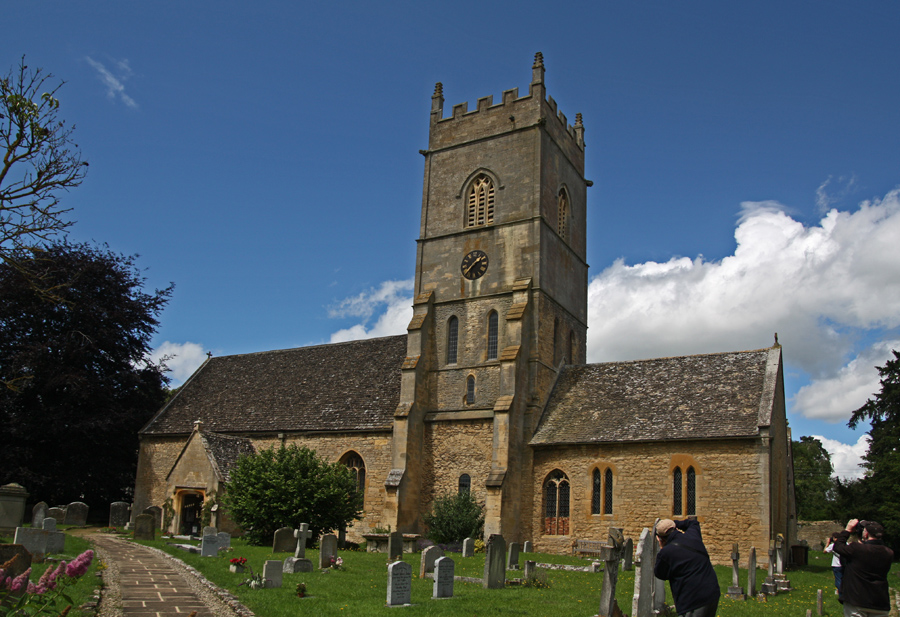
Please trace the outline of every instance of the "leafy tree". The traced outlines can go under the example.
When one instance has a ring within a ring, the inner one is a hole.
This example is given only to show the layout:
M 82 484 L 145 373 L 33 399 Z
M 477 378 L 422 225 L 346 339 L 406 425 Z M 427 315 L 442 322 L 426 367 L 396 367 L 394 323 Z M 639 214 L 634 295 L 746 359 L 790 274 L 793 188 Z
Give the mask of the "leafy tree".
M 460 542 L 469 537 L 476 538 L 482 538 L 485 518 L 484 509 L 479 505 L 470 491 L 461 491 L 457 493 L 450 493 L 437 497 L 432 504 L 432 511 L 424 516 L 425 523 L 428 528 L 427 537 L 437 543 L 442 544 Z
M 97 505 L 124 498 L 134 481 L 138 445 L 137 432 L 165 400 L 167 379 L 163 368 L 148 362 L 149 343 L 158 325 L 157 317 L 167 303 L 173 286 L 147 294 L 142 289 L 144 281 L 132 258 L 84 244 L 55 243 L 46 247 L 19 251 L 15 255 L 16 267 L 7 262 L 0 263 L 0 470 L 0 483 L 16 481 L 24 485 L 34 497 L 54 504 L 80 499 Z M 52 287 L 56 300 L 52 302 L 27 282 L 37 277 Z
M 293 444 L 275 449 L 265 449 L 253 455 L 241 457 L 230 472 L 228 481 L 221 499 L 233 521 L 240 525 L 251 544 L 261 545 L 270 542 L 275 531 L 282 527 L 299 528 L 301 523 L 308 523 L 312 537 L 341 528 L 361 516 L 363 496 L 357 489 L 357 480 L 351 470 L 341 463 L 330 463 L 319 457 L 313 450 Z
M 807 521 L 826 520 L 832 516 L 831 499 L 834 487 L 832 478 L 833 468 L 829 454 L 819 440 L 813 437 L 803 436 L 799 442 L 792 442 L 794 471 L 798 518 Z
M 77 145 L 72 140 L 73 128 L 57 117 L 60 103 L 56 95 L 63 83 L 53 84 L 53 76 L 39 68 L 31 70 L 23 59 L 0 80 L 0 165 L 0 259 L 8 261 L 21 249 L 44 241 L 73 224 L 63 217 L 71 209 L 60 206 L 59 194 L 81 184 L 87 172 L 87 162 L 83 161 Z
M 871 427 L 868 433 L 871 442 L 863 464 L 867 471 L 863 481 L 869 502 L 863 506 L 870 509 L 871 517 L 884 525 L 886 540 L 896 550 L 900 547 L 900 477 L 900 353 L 892 349 L 893 358 L 879 369 L 881 390 L 854 412 L 848 424 L 853 429 L 860 421 L 869 420 Z

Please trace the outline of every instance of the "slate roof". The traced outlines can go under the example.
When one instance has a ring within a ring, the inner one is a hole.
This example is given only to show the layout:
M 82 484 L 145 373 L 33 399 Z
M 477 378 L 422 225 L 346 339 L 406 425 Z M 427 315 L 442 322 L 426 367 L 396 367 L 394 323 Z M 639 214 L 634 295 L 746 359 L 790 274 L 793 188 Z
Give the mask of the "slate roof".
M 204 432 L 340 431 L 345 430 L 382 430 L 391 428 L 400 393 L 401 365 L 406 355 L 407 335 L 389 337 L 276 351 L 210 358 L 184 385 L 177 394 L 140 432 L 146 435 L 189 434 L 192 430 L 194 420 L 202 420 Z
M 199 433 L 206 450 L 210 455 L 216 474 L 220 481 L 228 482 L 230 471 L 241 455 L 252 455 L 256 451 L 250 439 L 203 431 Z
M 769 424 L 780 364 L 780 347 L 763 350 L 584 365 L 566 366 L 560 374 L 546 406 L 539 426 L 530 443 L 536 445 L 650 441 L 676 439 L 703 439 L 756 436 L 760 426 Z

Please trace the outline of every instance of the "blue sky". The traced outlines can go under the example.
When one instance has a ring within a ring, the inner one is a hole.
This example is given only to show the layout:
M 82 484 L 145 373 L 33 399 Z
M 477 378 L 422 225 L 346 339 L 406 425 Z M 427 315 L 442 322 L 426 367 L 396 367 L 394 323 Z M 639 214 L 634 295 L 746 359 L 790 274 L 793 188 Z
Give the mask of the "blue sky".
M 6 2 L 0 56 L 9 68 L 22 56 L 67 82 L 59 94 L 62 116 L 77 126 L 75 136 L 91 168 L 85 183 L 64 198 L 77 222 L 69 237 L 108 243 L 115 251 L 139 255 L 150 287 L 177 284 L 154 345 L 177 356 L 171 363 L 176 385 L 210 352 L 226 355 L 404 332 L 408 320 L 421 193 L 431 94 L 437 81 L 444 83 L 445 108 L 516 87 L 526 92 L 535 51 L 544 52 L 547 89 L 571 121 L 582 112 L 586 129 L 590 282 L 589 362 L 768 347 L 777 331 L 785 354 L 789 419 L 795 435 L 823 436 L 840 474 L 850 475 L 866 443 L 845 425 L 850 413 L 878 388 L 876 369 L 900 343 L 900 79 L 896 34 L 900 10 L 897 2 L 593 2 L 316 3 L 300 2 Z

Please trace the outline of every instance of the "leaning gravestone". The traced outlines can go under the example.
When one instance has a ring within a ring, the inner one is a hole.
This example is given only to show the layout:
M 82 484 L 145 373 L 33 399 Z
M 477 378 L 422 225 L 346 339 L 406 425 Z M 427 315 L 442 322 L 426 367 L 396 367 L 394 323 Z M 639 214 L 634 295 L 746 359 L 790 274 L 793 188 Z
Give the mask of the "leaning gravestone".
M 519 569 L 519 561 L 520 547 L 519 543 L 515 542 L 511 542 L 508 548 L 508 552 L 507 569 L 511 569 L 515 570 Z
M 58 507 L 53 507 L 48 509 L 47 515 L 56 519 L 57 523 L 64 524 L 66 515 L 66 509 Z
M 154 519 L 154 524 L 156 529 L 161 529 L 162 525 L 163 515 L 163 511 L 161 507 L 157 506 L 149 506 L 143 510 L 143 514 L 150 514 Z
M 65 534 L 61 532 L 30 528 L 20 527 L 16 527 L 14 538 L 14 543 L 23 546 L 33 557 L 36 561 L 41 561 L 48 555 L 62 552 L 64 547 L 65 538 Z
M 135 521 L 134 540 L 155 540 L 155 535 L 156 527 L 153 515 L 149 514 L 142 514 L 137 516 Z
M 434 570 L 433 598 L 448 598 L 453 596 L 455 573 L 455 563 L 451 558 L 442 556 L 435 561 Z
M 421 554 L 420 569 L 419 578 L 425 578 L 426 573 L 434 572 L 435 563 L 437 559 L 443 557 L 443 550 L 437 546 L 429 546 L 424 549 Z
M 474 554 L 474 539 L 470 538 L 465 538 L 462 545 L 462 557 L 472 557 Z
M 295 547 L 295 541 L 293 535 L 293 529 L 287 527 L 283 527 L 276 530 L 273 537 L 273 553 L 284 552 L 293 552 Z
M 397 561 L 390 564 L 388 568 L 387 598 L 386 602 L 387 606 L 408 605 L 411 601 L 411 586 L 412 570 L 411 565 L 402 561 Z
M 388 559 L 391 560 L 396 559 L 401 557 L 403 552 L 403 534 L 399 531 L 395 531 L 390 534 L 388 540 Z
M 755 547 L 751 547 L 748 562 L 748 584 L 747 593 L 751 598 L 756 596 L 757 568 L 756 553 Z
M 265 581 L 265 588 L 279 588 L 282 586 L 283 578 L 283 565 L 281 561 L 277 560 L 267 560 L 264 565 L 263 574 Z
M 35 528 L 40 528 L 43 524 L 43 520 L 48 517 L 49 505 L 45 502 L 42 501 L 33 506 L 31 526 Z
M 89 508 L 84 502 L 73 502 L 68 505 L 66 509 L 66 514 L 64 524 L 76 526 L 82 526 L 86 525 Z
M 734 542 L 731 555 L 732 563 L 732 584 L 728 589 L 727 594 L 729 598 L 739 600 L 745 600 L 744 589 L 740 586 L 739 573 L 739 545 Z
M 219 549 L 219 540 L 218 535 L 208 534 L 210 535 L 203 535 L 201 541 L 201 557 L 217 557 Z
M 337 557 L 337 537 L 333 534 L 325 534 L 320 540 L 319 563 L 319 568 L 323 569 L 331 567 L 332 563 Z
M 492 534 L 489 538 L 485 548 L 486 553 L 483 580 L 483 587 L 487 589 L 500 589 L 504 588 L 506 571 L 505 565 L 506 555 L 506 544 L 504 538 L 499 534 Z
M 219 540 L 219 544 L 220 550 L 227 549 L 231 548 L 231 534 L 226 532 L 219 532 L 216 534 Z
M 131 507 L 129 503 L 120 501 L 110 503 L 109 527 L 114 528 L 124 527 L 130 521 L 130 511 Z

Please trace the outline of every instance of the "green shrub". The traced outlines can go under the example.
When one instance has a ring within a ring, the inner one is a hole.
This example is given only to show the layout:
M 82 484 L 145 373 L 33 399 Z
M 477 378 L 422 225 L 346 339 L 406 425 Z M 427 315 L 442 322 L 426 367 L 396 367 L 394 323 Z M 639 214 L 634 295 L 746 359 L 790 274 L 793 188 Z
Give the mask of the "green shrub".
M 450 493 L 437 497 L 432 504 L 432 511 L 424 516 L 424 521 L 428 529 L 426 536 L 433 541 L 440 544 L 445 544 L 459 542 L 469 537 L 482 538 L 485 518 L 484 510 L 469 491 L 462 491 L 458 493 Z

